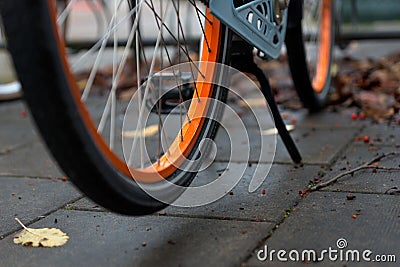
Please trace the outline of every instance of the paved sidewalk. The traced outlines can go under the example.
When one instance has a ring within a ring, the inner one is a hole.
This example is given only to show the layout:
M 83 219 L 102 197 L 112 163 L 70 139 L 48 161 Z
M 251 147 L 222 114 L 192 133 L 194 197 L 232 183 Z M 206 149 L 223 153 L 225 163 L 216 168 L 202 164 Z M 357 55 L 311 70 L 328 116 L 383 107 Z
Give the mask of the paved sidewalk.
M 249 165 L 243 178 L 233 191 L 218 201 L 203 207 L 186 209 L 171 207 L 157 214 L 141 217 L 127 217 L 114 214 L 104 210 L 83 196 L 68 182 L 62 182 L 63 174 L 54 163 L 34 130 L 29 113 L 25 116 L 25 108 L 21 102 L 0 103 L 0 144 L 0 266 L 255 266 L 272 265 L 269 261 L 262 262 L 257 259 L 257 252 L 266 245 L 270 250 L 313 249 L 320 251 L 329 247 L 336 248 L 336 242 L 340 237 L 347 240 L 349 249 L 370 250 L 375 254 L 395 254 L 400 261 L 400 195 L 384 194 L 389 188 L 400 187 L 399 172 L 362 171 L 323 190 L 301 197 L 298 192 L 307 187 L 309 181 L 321 176 L 323 181 L 349 167 L 353 167 L 374 157 L 378 153 L 400 150 L 400 125 L 376 125 L 369 121 L 350 121 L 351 110 L 327 111 L 311 116 L 302 111 L 290 114 L 298 119 L 296 128 L 292 133 L 304 157 L 305 166 L 297 167 L 293 166 L 282 144 L 278 140 L 278 152 L 270 173 L 263 185 L 254 193 L 248 193 L 248 184 L 255 166 Z M 13 217 L 18 218 L 31 227 L 57 227 L 69 234 L 70 240 L 65 246 L 58 248 L 32 248 L 15 245 L 12 240 L 15 232 L 20 229 Z M 211 167 L 199 174 L 198 179 L 213 179 L 226 164 L 224 152 Z M 365 262 L 357 264 L 325 261 L 316 265 L 343 266 L 365 266 Z M 384 166 L 399 166 L 399 158 L 392 157 L 382 161 Z M 372 147 L 354 137 L 368 135 L 376 144 Z M 346 200 L 349 192 L 357 197 L 353 200 Z M 278 266 L 279 262 L 275 259 L 272 266 Z M 267 168 L 268 162 L 262 163 Z M 246 118 L 246 112 L 241 115 Z M 386 266 L 396 266 L 392 263 Z

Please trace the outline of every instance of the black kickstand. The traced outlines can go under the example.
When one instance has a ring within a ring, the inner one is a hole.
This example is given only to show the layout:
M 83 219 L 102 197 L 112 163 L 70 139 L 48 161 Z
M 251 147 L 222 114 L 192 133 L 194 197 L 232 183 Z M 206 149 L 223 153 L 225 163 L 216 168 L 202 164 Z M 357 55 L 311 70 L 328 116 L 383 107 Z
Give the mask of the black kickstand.
M 255 64 L 253 56 L 253 47 L 241 40 L 239 41 L 233 41 L 231 49 L 231 66 L 237 69 L 242 72 L 246 72 L 255 75 L 259 82 L 261 87 L 261 91 L 266 99 L 272 113 L 275 123 L 275 125 L 282 140 L 290 156 L 294 163 L 300 163 L 302 159 L 300 154 L 284 123 L 279 111 L 272 92 L 268 79 L 261 69 Z

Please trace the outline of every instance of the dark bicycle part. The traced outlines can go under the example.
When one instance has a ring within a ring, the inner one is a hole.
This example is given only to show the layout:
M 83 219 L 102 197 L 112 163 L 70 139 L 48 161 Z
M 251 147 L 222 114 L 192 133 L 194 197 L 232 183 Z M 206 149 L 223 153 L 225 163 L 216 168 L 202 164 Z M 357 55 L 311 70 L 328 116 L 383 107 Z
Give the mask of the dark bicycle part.
M 331 69 L 333 57 L 334 33 L 335 16 L 334 13 L 334 1 L 316 1 L 313 3 L 318 3 L 317 10 L 310 10 L 314 5 L 303 5 L 303 1 L 298 0 L 296 1 L 291 1 L 288 9 L 289 17 L 298 17 L 300 20 L 290 20 L 287 28 L 285 41 L 289 66 L 294 85 L 299 97 L 305 108 L 312 112 L 318 112 L 326 106 L 331 88 Z M 319 16 L 316 37 L 311 45 L 315 45 L 317 53 L 313 55 L 306 45 L 307 35 L 307 19 L 306 15 L 312 12 L 312 16 Z M 303 12 L 305 17 L 301 19 Z
M 301 156 L 290 134 L 286 128 L 286 126 L 281 116 L 273 95 L 268 79 L 263 71 L 255 64 L 253 56 L 253 47 L 246 42 L 242 40 L 236 40 L 232 42 L 231 55 L 231 66 L 243 72 L 251 73 L 255 75 L 260 84 L 260 88 L 271 110 L 274 119 L 275 125 L 282 140 L 290 156 L 294 163 L 300 163 L 302 160 Z
M 283 0 L 256 0 L 252 1 L 244 0 L 210 0 L 209 4 L 211 13 L 215 16 L 242 38 L 271 58 L 278 58 L 284 41 L 286 32 L 287 8 L 288 2 Z

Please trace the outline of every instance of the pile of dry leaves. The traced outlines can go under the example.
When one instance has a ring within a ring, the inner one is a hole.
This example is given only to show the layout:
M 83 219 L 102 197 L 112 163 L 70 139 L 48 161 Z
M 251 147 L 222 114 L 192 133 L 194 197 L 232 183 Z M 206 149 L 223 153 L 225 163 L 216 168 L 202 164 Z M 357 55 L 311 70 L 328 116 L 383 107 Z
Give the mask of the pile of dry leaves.
M 369 117 L 376 121 L 381 122 L 394 117 L 400 111 L 400 51 L 387 57 L 376 59 L 356 60 L 349 57 L 339 60 L 334 64 L 332 69 L 333 77 L 332 84 L 335 89 L 330 96 L 330 105 L 339 105 L 347 107 L 352 106 L 357 106 Z M 297 109 L 301 108 L 301 104 L 297 96 L 292 84 L 285 56 L 282 56 L 278 61 L 268 62 L 258 62 L 262 69 L 268 74 L 271 84 L 276 96 L 276 101 L 284 107 L 290 109 Z
M 336 104 L 341 103 L 348 105 L 356 105 L 362 109 L 367 116 L 377 121 L 381 121 L 393 117 L 400 109 L 400 52 L 375 60 L 368 60 L 356 61 L 349 58 L 345 58 L 337 63 L 338 70 L 334 80 L 336 89 L 335 93 L 331 96 L 332 103 Z

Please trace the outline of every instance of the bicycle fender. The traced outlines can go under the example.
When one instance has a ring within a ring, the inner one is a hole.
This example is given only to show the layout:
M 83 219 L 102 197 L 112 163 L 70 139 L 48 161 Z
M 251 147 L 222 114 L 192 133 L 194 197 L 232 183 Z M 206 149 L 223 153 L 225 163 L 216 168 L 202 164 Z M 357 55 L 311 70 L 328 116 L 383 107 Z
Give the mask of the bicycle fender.
M 282 20 L 282 24 L 278 25 L 274 22 L 274 17 L 268 14 L 274 14 L 273 8 L 274 0 L 259 0 L 251 1 L 236 8 L 233 0 L 212 0 L 209 2 L 210 12 L 242 38 L 255 47 L 260 50 L 266 55 L 271 58 L 277 58 L 279 55 L 285 38 L 286 30 L 287 10 L 285 10 Z

